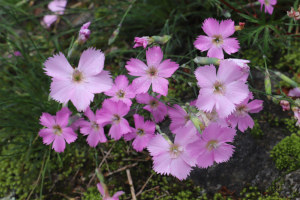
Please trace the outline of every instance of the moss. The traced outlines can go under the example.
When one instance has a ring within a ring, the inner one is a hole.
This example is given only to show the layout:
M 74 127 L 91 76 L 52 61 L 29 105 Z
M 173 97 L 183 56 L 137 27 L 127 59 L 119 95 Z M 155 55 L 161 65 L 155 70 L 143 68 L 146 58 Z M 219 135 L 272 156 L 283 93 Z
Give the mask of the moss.
M 259 138 L 261 138 L 263 136 L 263 132 L 259 123 L 257 119 L 254 119 L 255 124 L 254 125 L 254 126 L 251 131 L 251 133 L 254 137 Z
M 296 170 L 300 168 L 300 136 L 294 133 L 290 136 L 286 137 L 276 145 L 275 145 L 271 151 L 271 156 L 274 160 L 277 168 L 281 170 L 285 170 L 289 172 L 292 171 Z

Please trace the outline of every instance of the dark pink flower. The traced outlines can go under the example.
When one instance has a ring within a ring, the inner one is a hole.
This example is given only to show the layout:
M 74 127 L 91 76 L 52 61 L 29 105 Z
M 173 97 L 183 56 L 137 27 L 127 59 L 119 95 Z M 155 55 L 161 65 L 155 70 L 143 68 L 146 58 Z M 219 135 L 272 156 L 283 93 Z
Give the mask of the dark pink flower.
M 195 133 L 190 133 L 192 130 L 185 127 L 177 130 L 174 143 L 170 141 L 165 139 L 162 135 L 157 135 L 152 139 L 147 147 L 150 153 L 153 158 L 153 170 L 160 174 L 166 175 L 170 174 L 176 177 L 180 180 L 186 179 L 192 169 L 192 166 L 195 166 L 195 158 L 189 155 L 186 150 L 186 146 L 191 142 L 195 141 Z
M 110 195 L 109 196 L 108 191 L 105 191 L 101 183 L 98 183 L 97 186 L 98 190 L 102 196 L 102 199 L 105 200 L 119 200 L 119 196 L 125 194 L 123 193 L 125 192 L 121 191 L 116 192 L 111 198 Z
M 294 113 L 294 118 L 297 120 L 296 125 L 297 126 L 299 126 L 300 128 L 300 108 L 298 107 L 293 107 L 292 109 Z
M 253 128 L 254 124 L 254 122 L 250 115 L 247 113 L 256 113 L 260 112 L 263 108 L 263 101 L 261 100 L 254 100 L 250 102 L 248 102 L 250 98 L 246 98 L 241 104 L 237 105 L 235 112 L 228 117 L 227 120 L 229 123 L 233 128 L 237 126 L 240 131 L 243 132 L 249 127 L 249 128 Z
M 135 97 L 135 93 L 131 85 L 129 85 L 129 82 L 126 76 L 124 75 L 120 75 L 115 78 L 115 83 L 110 90 L 106 91 L 105 94 L 112 97 L 111 100 L 116 101 L 121 101 L 128 105 L 129 106 L 131 106 L 132 102 L 131 99 Z
M 239 49 L 240 48 L 238 40 L 235 38 L 228 38 L 235 32 L 235 28 L 234 23 L 232 20 L 225 20 L 220 23 L 215 19 L 211 18 L 209 18 L 204 21 L 202 28 L 207 35 L 208 36 L 202 35 L 198 36 L 195 42 L 194 41 L 194 46 L 198 49 L 203 52 L 208 50 L 207 56 L 222 59 L 224 58 L 223 50 L 228 54 L 236 53 Z
M 228 142 L 232 143 L 235 135 L 235 130 L 231 128 L 225 127 L 221 127 L 218 125 L 213 123 L 206 127 L 201 136 L 199 135 L 196 141 L 187 145 L 187 150 L 191 157 L 197 158 L 197 164 L 199 167 L 206 168 L 213 165 L 214 162 L 219 163 L 228 161 L 232 155 L 234 151 L 234 146 L 226 143 Z
M 169 59 L 162 61 L 163 57 L 163 53 L 160 47 L 156 46 L 156 47 L 149 48 L 146 52 L 147 66 L 145 63 L 138 59 L 131 58 L 127 63 L 125 67 L 129 72 L 130 75 L 135 76 L 140 76 L 133 80 L 132 84 L 136 94 L 147 93 L 151 85 L 153 92 L 156 92 L 162 95 L 166 96 L 168 92 L 168 86 L 169 82 L 166 78 L 172 77 L 172 75 L 179 67 L 178 63 L 173 62 Z
M 106 125 L 107 124 L 111 124 L 111 127 L 109 131 L 109 134 L 113 139 L 118 140 L 124 135 L 130 132 L 131 130 L 128 122 L 124 117 L 129 111 L 130 107 L 121 101 L 116 102 L 109 99 L 105 99 L 103 103 L 102 107 L 99 112 L 98 112 L 96 117 L 97 119 L 97 123 L 100 124 Z
M 80 30 L 79 33 L 79 42 L 85 43 L 84 42 L 90 37 L 91 31 L 87 28 L 90 26 L 91 22 L 88 22 L 84 24 L 83 25 Z
M 261 11 L 263 6 L 265 7 L 265 13 L 269 13 L 271 15 L 273 12 L 274 7 L 272 6 L 275 6 L 277 4 L 277 0 L 257 0 L 260 2 L 261 6 Z
M 131 132 L 123 136 L 126 141 L 134 139 L 133 144 L 132 142 L 133 148 L 137 151 L 142 151 L 148 144 L 150 140 L 154 137 L 155 127 L 155 123 L 151 121 L 148 121 L 148 120 L 144 122 L 144 118 L 141 116 L 137 114 L 134 115 L 135 128 L 131 128 Z
M 198 67 L 195 73 L 198 83 L 200 90 L 198 98 L 196 105 L 200 110 L 207 112 L 212 112 L 214 108 L 218 114 L 220 118 L 224 118 L 231 114 L 236 109 L 236 105 L 240 104 L 244 100 L 246 99 L 249 93 L 248 87 L 246 83 L 241 78 L 244 74 L 240 70 L 240 69 L 233 61 L 224 60 L 220 61 L 220 65 L 217 74 L 216 69 L 213 65 L 201 67 Z
M 43 113 L 41 117 L 40 118 L 40 124 L 46 127 L 46 128 L 41 129 L 39 132 L 39 136 L 43 138 L 43 143 L 47 145 L 50 145 L 53 141 L 53 144 L 52 149 L 53 149 L 57 152 L 63 152 L 65 148 L 65 141 L 69 144 L 73 142 L 77 139 L 77 136 L 71 127 L 68 127 L 68 121 L 71 114 L 70 110 L 65 107 L 56 113 L 56 116 L 53 116 L 48 113 Z
M 144 36 L 142 37 L 136 37 L 134 38 L 135 46 L 134 44 L 133 48 L 137 48 L 138 47 L 143 46 L 144 49 L 147 47 L 149 38 L 148 36 Z
M 92 147 L 96 147 L 98 144 L 99 143 L 105 143 L 107 140 L 106 135 L 105 137 L 103 126 L 97 122 L 97 114 L 99 117 L 99 110 L 96 111 L 96 114 L 93 113 L 89 107 L 88 107 L 85 112 L 85 116 L 89 119 L 89 121 L 81 120 L 82 121 L 78 122 L 78 126 L 80 127 L 80 132 L 84 135 L 88 135 L 87 140 L 88 144 Z
M 148 93 L 143 93 L 145 94 L 138 94 L 136 97 L 137 102 L 141 104 L 147 104 L 144 108 L 144 109 L 150 111 L 153 116 L 154 119 L 156 123 L 158 123 L 164 120 L 164 119 L 167 114 L 167 106 L 161 102 L 160 103 L 159 99 L 161 96 L 159 95 L 155 97 L 150 96 Z

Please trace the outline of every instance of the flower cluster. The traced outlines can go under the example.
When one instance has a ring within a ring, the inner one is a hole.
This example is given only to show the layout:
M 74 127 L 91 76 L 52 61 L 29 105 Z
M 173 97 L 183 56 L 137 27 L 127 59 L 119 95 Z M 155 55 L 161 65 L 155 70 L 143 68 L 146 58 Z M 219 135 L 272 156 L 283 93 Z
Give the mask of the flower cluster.
M 218 64 L 212 65 L 199 66 L 194 73 L 197 83 L 200 88 L 198 98 L 189 104 L 182 105 L 165 102 L 165 97 L 168 93 L 169 80 L 179 67 L 177 63 L 168 59 L 164 59 L 163 50 L 158 46 L 149 47 L 146 51 L 146 63 L 133 57 L 126 63 L 125 67 L 133 79 L 131 84 L 126 75 L 118 75 L 113 81 L 109 72 L 104 70 L 105 55 L 99 50 L 90 47 L 82 53 L 77 67 L 72 67 L 63 53 L 59 53 L 47 59 L 44 64 L 45 73 L 51 77 L 50 97 L 58 102 L 63 104 L 63 108 L 53 116 L 47 113 L 42 114 L 40 122 L 45 128 L 41 129 L 39 133 L 46 145 L 53 143 L 52 148 L 57 152 L 63 152 L 66 147 L 66 141 L 69 145 L 77 139 L 76 131 L 87 137 L 87 142 L 91 148 L 106 142 L 110 138 L 116 140 L 124 139 L 132 142 L 133 148 L 137 151 L 148 150 L 153 158 L 153 169 L 158 173 L 167 175 L 171 174 L 181 180 L 186 178 L 194 166 L 206 168 L 217 163 L 228 161 L 233 154 L 234 150 L 233 143 L 237 128 L 242 132 L 255 125 L 249 113 L 258 113 L 262 108 L 262 100 L 253 100 L 253 94 L 248 90 L 247 80 L 249 72 L 248 60 L 236 59 L 224 59 L 223 49 L 227 54 L 238 52 L 239 44 L 236 38 L 229 38 L 235 31 L 234 22 L 228 19 L 219 23 L 216 19 L 209 18 L 203 22 L 203 29 L 207 36 L 200 35 L 194 43 L 195 47 L 202 51 L 208 50 L 208 56 L 218 58 Z M 170 130 L 173 134 L 162 133 L 158 124 L 162 122 L 168 115 L 171 120 Z M 88 21 L 80 30 L 78 40 L 86 41 L 90 34 Z M 123 192 L 118 192 L 111 198 L 99 183 L 98 188 L 104 199 L 117 199 Z M 67 107 L 70 100 L 77 110 L 77 120 L 69 120 L 72 114 Z M 135 104 L 142 104 L 143 109 L 149 112 L 151 119 L 146 119 L 137 113 L 140 105 Z M 96 107 L 92 104 L 95 94 L 101 94 L 103 98 L 102 104 Z M 147 38 L 135 39 L 135 47 L 140 46 L 147 47 Z M 134 125 L 130 123 L 129 117 L 133 117 Z M 106 128 L 109 132 L 105 133 Z

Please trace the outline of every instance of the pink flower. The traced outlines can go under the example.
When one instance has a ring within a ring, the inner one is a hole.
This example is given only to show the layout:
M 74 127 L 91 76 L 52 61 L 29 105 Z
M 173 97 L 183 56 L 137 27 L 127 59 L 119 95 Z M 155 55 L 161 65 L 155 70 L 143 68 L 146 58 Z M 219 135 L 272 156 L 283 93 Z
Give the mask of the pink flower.
M 155 97 L 150 96 L 148 93 L 143 93 L 145 94 L 140 94 L 136 96 L 136 99 L 138 103 L 143 104 L 147 104 L 144 108 L 144 109 L 150 111 L 153 116 L 155 122 L 158 123 L 164 120 L 164 119 L 167 114 L 167 106 L 161 102 L 160 103 L 159 99 L 161 96 L 159 95 Z
M 245 81 L 241 80 L 243 73 L 241 73 L 240 69 L 234 62 L 226 60 L 222 60 L 220 64 L 217 74 L 216 73 L 216 69 L 213 65 L 201 67 L 198 67 L 195 72 L 196 77 L 200 88 L 198 99 L 196 105 L 200 110 L 207 112 L 212 112 L 214 108 L 218 114 L 220 118 L 224 118 L 231 114 L 236 109 L 236 105 L 241 103 L 248 96 L 249 92 L 248 87 L 245 83 Z
M 300 97 L 300 88 L 298 87 L 299 88 L 294 88 L 289 91 L 288 95 L 292 97 Z
M 54 23 L 57 19 L 57 15 L 62 15 L 64 12 L 67 2 L 67 0 L 52 0 L 48 5 L 48 9 L 55 13 L 56 14 L 50 15 L 45 15 L 42 23 L 48 28 L 50 27 L 52 23 Z
M 300 7 L 299 5 L 298 11 L 295 11 L 293 7 L 291 7 L 291 11 L 287 11 L 287 15 L 292 18 L 294 18 L 294 20 L 299 20 L 300 18 Z
M 153 170 L 162 175 L 166 174 L 166 175 L 170 174 L 176 177 L 180 180 L 186 179 L 190 172 L 193 166 L 195 166 L 195 159 L 188 154 L 186 150 L 187 144 L 193 142 L 195 138 L 194 133 L 189 133 L 193 130 L 185 128 L 177 130 L 174 143 L 166 140 L 163 136 L 158 134 L 152 139 L 147 147 L 150 153 L 153 158 Z
M 134 44 L 133 48 L 137 48 L 138 47 L 143 46 L 144 49 L 147 47 L 149 38 L 148 36 L 144 36 L 142 37 L 136 37 L 134 38 L 135 46 Z
M 243 77 L 242 75 L 241 80 L 246 81 L 247 81 L 249 75 L 250 69 L 250 68 L 247 64 L 251 62 L 249 60 L 237 59 L 225 59 L 231 61 L 232 61 L 237 65 L 240 67 L 240 71 L 243 73 Z
M 129 72 L 130 75 L 135 76 L 141 76 L 138 78 L 134 79 L 132 85 L 135 90 L 136 94 L 143 93 L 147 93 L 152 83 L 152 88 L 153 92 L 156 92 L 162 95 L 166 96 L 168 92 L 168 82 L 167 78 L 171 77 L 172 75 L 179 67 L 178 63 L 173 62 L 169 59 L 162 61 L 163 57 L 163 53 L 159 46 L 149 48 L 146 52 L 147 66 L 145 63 L 138 59 L 131 58 L 127 63 L 126 68 Z
M 195 133 L 196 131 L 196 129 L 193 123 L 190 118 L 190 116 L 183 108 L 176 104 L 169 108 L 168 112 L 169 116 L 171 119 L 170 130 L 173 132 L 183 127 L 187 127 L 190 129 L 194 129 Z
M 124 137 L 125 140 L 130 140 L 134 138 L 134 140 L 132 144 L 134 149 L 137 151 L 142 151 L 148 144 L 150 140 L 154 137 L 155 127 L 155 123 L 151 122 L 153 121 L 148 121 L 148 120 L 144 122 L 144 118 L 141 116 L 137 114 L 134 115 L 135 128 L 130 128 L 132 129 L 130 133 L 126 134 Z
M 129 82 L 126 76 L 124 75 L 120 75 L 116 77 L 115 82 L 115 83 L 110 90 L 106 91 L 105 94 L 112 97 L 111 100 L 116 101 L 121 101 L 128 105 L 129 106 L 131 106 L 132 102 L 131 99 L 135 97 L 135 95 L 134 91 L 130 85 L 129 87 Z
M 56 116 L 53 116 L 48 113 L 43 113 L 41 117 L 40 118 L 40 124 L 46 127 L 46 128 L 41 129 L 39 132 L 39 136 L 43 138 L 43 143 L 47 145 L 50 145 L 53 141 L 53 144 L 52 149 L 53 149 L 57 152 L 63 152 L 65 148 L 65 141 L 69 144 L 73 142 L 77 139 L 77 135 L 74 132 L 72 128 L 68 127 L 68 121 L 71 114 L 71 113 L 68 108 L 65 107 L 56 113 Z
M 115 102 L 109 99 L 105 99 L 103 103 L 101 110 L 97 114 L 97 123 L 100 124 L 106 125 L 107 124 L 111 124 L 111 127 L 109 131 L 109 134 L 113 139 L 118 140 L 125 134 L 129 133 L 131 130 L 128 121 L 124 118 L 123 118 L 129 111 L 130 107 L 121 101 Z
M 99 93 L 106 91 L 110 89 L 112 85 L 112 80 L 108 72 L 103 70 L 105 57 L 103 53 L 99 50 L 89 48 L 82 53 L 80 58 L 78 68 L 72 68 L 68 61 L 62 53 L 60 53 L 51 57 L 44 63 L 45 67 L 46 74 L 52 78 L 51 89 L 50 96 L 57 101 L 66 104 L 70 99 L 78 111 L 84 111 L 90 104 L 94 97 L 94 94 Z
M 238 40 L 235 38 L 228 38 L 235 32 L 235 28 L 234 23 L 232 20 L 225 20 L 220 23 L 215 19 L 211 18 L 209 18 L 204 21 L 202 28 L 207 35 L 208 36 L 202 35 L 198 36 L 198 37 L 194 43 L 195 48 L 196 48 L 203 52 L 208 50 L 207 56 L 222 59 L 224 58 L 223 50 L 228 54 L 236 53 L 239 49 L 240 48 Z
M 287 111 L 290 110 L 290 106 L 289 102 L 285 100 L 281 100 L 280 103 L 280 104 L 282 107 L 283 111 Z
M 262 9 L 262 7 L 265 6 L 265 13 L 269 13 L 271 15 L 273 12 L 274 7 L 272 6 L 276 5 L 277 1 L 278 0 L 257 0 L 260 2 L 261 6 L 261 11 Z
M 263 101 L 261 100 L 254 100 L 250 102 L 248 102 L 250 98 L 246 98 L 241 104 L 237 105 L 235 112 L 228 117 L 227 120 L 232 127 L 234 127 L 238 126 L 238 129 L 242 132 L 244 132 L 248 127 L 253 128 L 254 124 L 254 122 L 250 115 L 247 113 L 256 113 L 260 112 L 263 108 Z
M 105 191 L 101 183 L 98 183 L 97 186 L 98 190 L 102 196 L 102 199 L 105 200 L 119 200 L 119 196 L 124 194 L 124 192 L 123 191 L 119 191 L 114 194 L 113 197 L 110 197 L 108 193 L 108 191 Z
M 300 108 L 298 107 L 293 107 L 292 109 L 294 113 L 294 118 L 297 120 L 296 125 L 297 126 L 299 126 L 300 128 Z
M 85 116 L 89 119 L 89 122 L 84 120 L 81 120 L 78 125 L 80 126 L 80 132 L 84 135 L 88 135 L 87 140 L 88 144 L 92 147 L 96 147 L 100 141 L 100 143 L 105 143 L 107 140 L 106 135 L 105 137 L 103 126 L 97 122 L 97 117 L 95 117 L 99 115 L 99 110 L 96 111 L 96 115 L 92 112 L 90 108 L 88 107 L 85 112 Z
M 79 33 L 79 42 L 85 43 L 84 42 L 89 38 L 91 31 L 87 28 L 90 26 L 91 22 L 88 22 L 84 24 L 83 25 L 80 30 Z
M 213 165 L 214 162 L 219 163 L 228 161 L 232 155 L 234 151 L 234 147 L 226 142 L 233 142 L 235 134 L 235 130 L 231 128 L 225 127 L 221 127 L 214 123 L 213 123 L 206 127 L 201 136 L 199 136 L 197 140 L 187 146 L 187 150 L 190 154 L 190 156 L 197 158 L 197 164 L 199 167 L 206 168 Z

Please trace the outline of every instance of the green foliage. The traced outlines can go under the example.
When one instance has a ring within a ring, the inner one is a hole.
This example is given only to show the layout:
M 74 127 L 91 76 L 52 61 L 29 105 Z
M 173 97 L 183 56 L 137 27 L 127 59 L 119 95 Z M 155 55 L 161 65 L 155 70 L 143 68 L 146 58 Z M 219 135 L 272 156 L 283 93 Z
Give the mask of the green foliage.
M 289 172 L 300 168 L 300 136 L 294 133 L 290 136 L 286 137 L 275 146 L 274 147 L 271 151 L 271 156 L 274 160 L 277 168 L 281 170 L 285 170 Z
M 280 197 L 279 193 L 275 191 L 270 193 L 266 192 L 262 193 L 258 191 L 257 187 L 254 187 L 250 186 L 249 188 L 245 188 L 240 192 L 241 200 L 286 200 L 286 198 L 284 198 Z
M 251 128 L 251 133 L 254 137 L 258 138 L 262 137 L 264 133 L 263 132 L 259 123 L 257 119 L 254 119 L 255 124 L 254 125 L 252 129 Z

